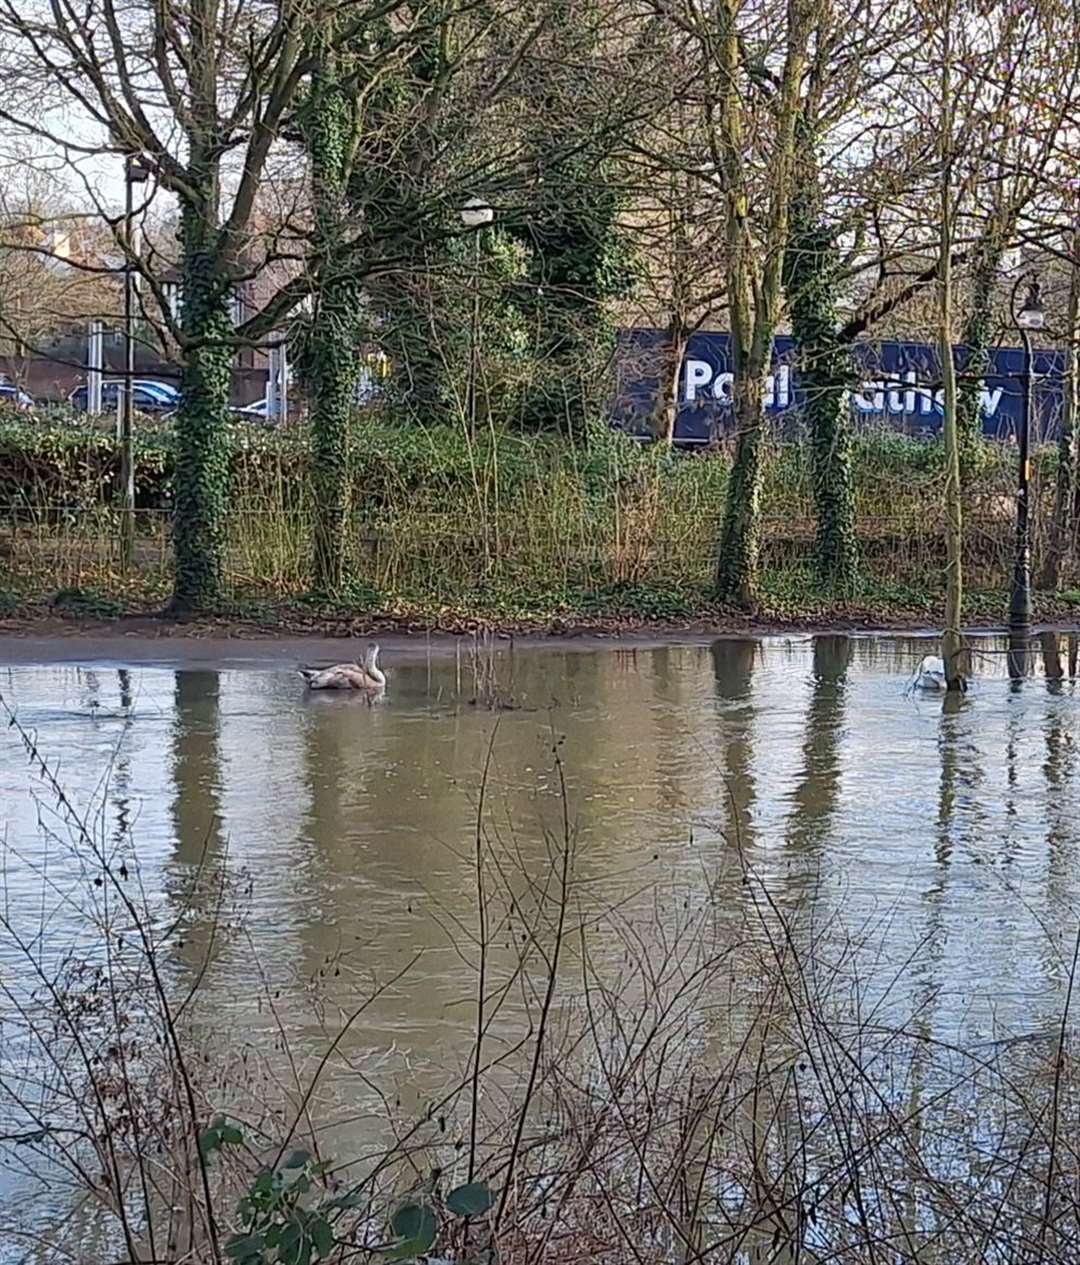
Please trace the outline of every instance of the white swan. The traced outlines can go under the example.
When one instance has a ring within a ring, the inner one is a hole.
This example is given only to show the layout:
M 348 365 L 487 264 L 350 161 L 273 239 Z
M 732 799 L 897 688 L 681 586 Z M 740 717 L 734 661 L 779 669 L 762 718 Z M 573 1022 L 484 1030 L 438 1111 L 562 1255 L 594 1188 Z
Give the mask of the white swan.
M 916 670 L 913 684 L 915 688 L 931 691 L 944 691 L 947 687 L 947 681 L 944 660 L 939 656 L 925 656 L 920 662 Z
M 323 669 L 300 669 L 300 674 L 310 690 L 344 690 L 361 691 L 371 694 L 380 694 L 386 687 L 386 676 L 378 667 L 379 646 L 373 642 L 368 647 L 362 662 L 343 663 Z

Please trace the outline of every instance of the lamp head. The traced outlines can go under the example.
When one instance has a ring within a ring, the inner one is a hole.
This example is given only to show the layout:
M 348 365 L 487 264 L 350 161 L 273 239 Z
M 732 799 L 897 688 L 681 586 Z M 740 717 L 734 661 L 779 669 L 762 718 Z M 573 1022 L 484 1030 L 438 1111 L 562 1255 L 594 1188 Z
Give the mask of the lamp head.
M 494 211 L 484 200 L 477 197 L 472 197 L 465 202 L 460 211 L 461 220 L 465 227 L 475 229 L 490 224 L 494 218 Z
M 1032 279 L 1029 284 L 1027 293 L 1022 306 L 1016 317 L 1021 330 L 1039 330 L 1045 327 L 1045 314 L 1041 299 L 1040 286 L 1037 279 Z

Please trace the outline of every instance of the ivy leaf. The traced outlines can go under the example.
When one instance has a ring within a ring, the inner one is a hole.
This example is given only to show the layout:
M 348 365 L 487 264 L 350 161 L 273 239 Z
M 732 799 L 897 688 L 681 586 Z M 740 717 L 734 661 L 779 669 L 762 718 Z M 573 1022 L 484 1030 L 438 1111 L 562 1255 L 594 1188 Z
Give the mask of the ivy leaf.
M 448 1194 L 445 1201 L 448 1209 L 455 1214 L 462 1217 L 473 1217 L 481 1215 L 493 1205 L 493 1195 L 485 1183 L 476 1182 L 460 1185 Z
M 242 1144 L 243 1138 L 240 1130 L 236 1126 L 225 1123 L 218 1128 L 221 1143 L 227 1143 L 233 1145 L 238 1145 Z
M 206 1157 L 219 1149 L 221 1144 L 221 1134 L 218 1128 L 211 1126 L 202 1131 L 199 1138 L 199 1145 L 201 1154 Z
M 433 1211 L 428 1206 L 416 1203 L 402 1205 L 392 1216 L 391 1225 L 392 1231 L 403 1240 L 385 1253 L 389 1260 L 407 1260 L 426 1253 L 433 1245 L 437 1236 L 437 1222 Z
M 256 1234 L 237 1235 L 228 1240 L 226 1244 L 226 1254 L 232 1259 L 242 1261 L 252 1256 L 258 1256 L 264 1244 L 264 1240 L 262 1234 Z
M 293 1150 L 286 1158 L 281 1167 L 286 1170 L 300 1169 L 306 1166 L 312 1158 L 310 1153 L 304 1150 Z
M 306 1240 L 303 1227 L 297 1221 L 293 1221 L 284 1227 L 281 1234 L 278 1247 L 278 1258 L 282 1265 L 300 1265 Z
M 396 1210 L 392 1216 L 390 1224 L 394 1233 L 400 1237 L 409 1239 L 417 1237 L 422 1223 L 423 1205 L 416 1203 L 404 1204 Z
M 311 1230 L 311 1235 L 315 1250 L 320 1258 L 327 1258 L 333 1249 L 335 1240 L 333 1230 L 326 1220 L 319 1218 L 312 1223 Z

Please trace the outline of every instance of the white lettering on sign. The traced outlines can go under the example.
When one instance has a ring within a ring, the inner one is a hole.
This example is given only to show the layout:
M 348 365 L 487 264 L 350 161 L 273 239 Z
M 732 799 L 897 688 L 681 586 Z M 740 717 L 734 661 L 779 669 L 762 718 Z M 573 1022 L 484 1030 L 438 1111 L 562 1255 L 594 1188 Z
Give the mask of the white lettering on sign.
M 919 384 L 915 370 L 907 370 L 901 376 L 863 380 L 849 395 L 851 405 L 860 414 L 925 415 L 944 412 L 944 389 Z M 731 406 L 734 375 L 728 371 L 717 373 L 708 361 L 688 358 L 684 363 L 683 401 L 691 404 L 704 395 L 724 407 Z M 793 402 L 791 368 L 781 364 L 776 373 L 766 377 L 764 405 L 767 409 L 778 410 L 788 408 Z M 986 417 L 994 417 L 1004 394 L 1001 387 L 990 388 L 984 385 L 980 392 L 981 410 Z
M 730 406 L 732 397 L 733 372 L 716 373 L 709 362 L 696 359 L 687 359 L 684 363 L 683 401 L 691 404 L 709 387 L 707 394 L 721 405 Z M 775 374 L 768 375 L 765 381 L 765 407 L 780 409 L 788 407 L 792 403 L 791 388 L 791 371 L 789 366 L 782 365 Z

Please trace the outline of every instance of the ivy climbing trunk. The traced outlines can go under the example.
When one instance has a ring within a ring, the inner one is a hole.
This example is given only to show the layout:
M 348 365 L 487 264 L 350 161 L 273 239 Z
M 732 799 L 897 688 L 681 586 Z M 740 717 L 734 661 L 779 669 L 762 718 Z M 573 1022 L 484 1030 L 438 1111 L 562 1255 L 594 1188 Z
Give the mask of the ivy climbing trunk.
M 990 346 L 994 331 L 994 299 L 1005 247 L 1005 236 L 997 225 L 992 225 L 977 244 L 972 272 L 969 314 L 962 331 L 961 343 L 964 349 L 961 375 L 957 385 L 957 423 L 961 485 L 969 483 L 977 468 L 979 448 L 982 434 L 982 391 L 985 377 L 991 366 Z
M 796 126 L 800 115 L 800 98 L 811 32 L 820 15 L 820 0 L 788 0 L 786 7 L 786 53 L 771 104 L 770 116 L 774 130 L 770 186 L 763 222 L 756 230 L 747 161 L 747 137 L 753 121 L 746 116 L 748 96 L 742 78 L 747 74 L 738 0 L 721 0 L 710 12 L 709 45 L 714 53 L 718 98 L 710 105 L 719 125 L 716 133 L 726 200 L 727 285 L 732 357 L 732 410 L 736 431 L 736 451 L 723 514 L 716 580 L 716 597 L 748 611 L 755 609 L 760 541 L 759 511 L 763 463 L 765 386 L 782 299 L 783 263 L 789 235 L 790 202 L 794 179 Z
M 1064 400 L 1058 444 L 1058 465 L 1056 477 L 1053 516 L 1045 562 L 1040 578 L 1040 586 L 1054 592 L 1061 588 L 1062 569 L 1073 548 L 1075 530 L 1078 464 L 1078 440 L 1080 436 L 1080 221 L 1072 233 L 1070 282 L 1066 326 Z
M 233 356 L 228 280 L 224 279 L 215 242 L 217 231 L 213 193 L 206 200 L 181 199 L 182 281 L 183 291 L 182 328 L 187 347 L 181 381 L 182 399 L 177 418 L 173 537 L 175 564 L 173 609 L 188 611 L 211 607 L 220 597 L 229 475 L 229 458 L 225 431 Z
M 718 597 L 751 611 L 757 603 L 756 584 L 760 546 L 759 508 L 761 495 L 764 412 L 764 390 L 763 373 L 749 370 L 743 376 L 736 370 L 732 388 L 732 410 L 737 433 L 736 448 L 725 504 L 717 572 Z
M 305 134 L 310 155 L 316 268 L 314 315 L 307 333 L 303 364 L 312 394 L 312 447 L 314 507 L 313 578 L 316 590 L 328 594 L 340 592 L 345 576 L 349 482 L 349 422 L 356 395 L 359 372 L 358 347 L 361 295 L 348 259 L 346 196 L 356 127 L 354 95 L 344 90 L 341 57 L 329 42 L 323 26 L 323 44 L 313 76 L 305 121 Z
M 810 439 L 813 495 L 816 520 L 815 559 L 819 583 L 838 598 L 852 598 L 858 582 L 858 550 L 852 462 L 853 437 L 847 393 L 857 381 L 849 348 L 840 335 L 836 299 L 837 252 L 830 232 L 821 215 L 818 173 L 812 159 L 811 140 L 800 127 L 804 157 L 800 185 L 792 200 L 789 240 L 784 269 L 792 332 L 800 359 L 800 377 L 805 402 L 803 412 Z

